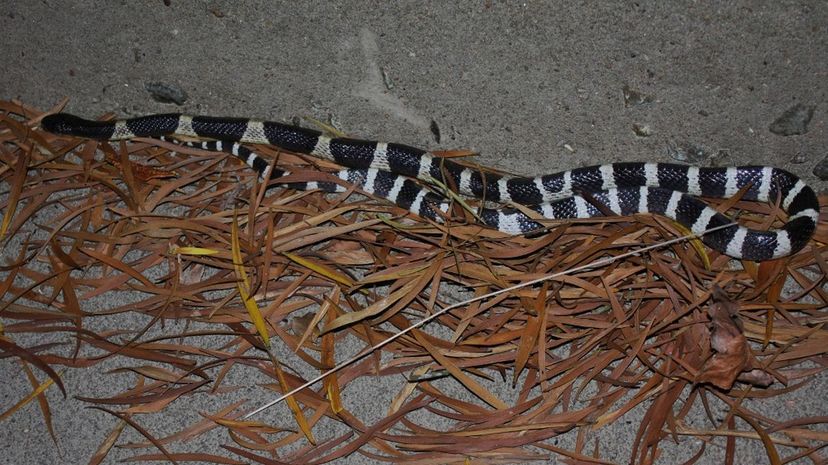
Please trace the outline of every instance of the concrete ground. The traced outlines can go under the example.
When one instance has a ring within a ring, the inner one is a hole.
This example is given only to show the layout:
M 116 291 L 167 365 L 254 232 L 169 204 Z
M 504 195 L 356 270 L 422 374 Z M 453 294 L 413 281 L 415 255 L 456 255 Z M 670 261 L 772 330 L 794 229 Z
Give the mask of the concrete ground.
M 166 111 L 291 121 L 295 117 L 311 117 L 328 122 L 355 137 L 395 141 L 431 149 L 465 148 L 480 151 L 480 163 L 524 174 L 537 174 L 591 164 L 621 161 L 687 161 L 704 164 L 770 164 L 789 169 L 820 190 L 827 188 L 811 171 L 828 153 L 828 4 L 822 1 L 774 2 L 507 2 L 488 0 L 461 2 L 372 2 L 352 0 L 338 2 L 200 1 L 0 1 L 0 99 L 16 98 L 44 109 L 69 96 L 67 111 L 92 117 L 109 111 L 125 117 Z M 101 375 L 113 365 L 67 372 L 68 399 L 51 395 L 60 450 L 52 446 L 35 403 L 0 425 L 0 463 L 86 463 L 117 420 L 99 411 L 86 409 L 74 396 L 100 397 L 113 394 Z M 762 407 L 769 418 L 827 414 L 824 377 L 817 384 Z M 159 436 L 197 418 L 191 411 L 211 409 L 205 396 L 174 404 L 156 424 L 144 424 Z M 796 103 L 816 107 L 805 134 L 786 136 L 771 133 L 770 124 Z M 28 393 L 26 379 L 17 365 L 0 359 L 0 411 Z M 600 432 L 602 456 L 627 463 L 633 428 L 621 421 L 615 428 Z M 379 380 L 348 400 L 357 415 L 371 416 L 377 392 L 396 392 Z M 154 101 L 146 87 L 154 82 L 186 91 L 187 99 L 181 106 Z M 761 444 L 754 442 L 739 450 L 739 464 L 766 463 Z M 217 451 L 217 442 L 228 443 L 226 436 L 212 436 L 216 443 L 186 444 L 182 450 Z M 699 463 L 721 463 L 723 450 L 713 445 Z M 131 456 L 133 451 L 115 449 L 106 464 Z M 679 448 L 660 463 L 673 463 L 687 458 Z M 377 463 L 355 454 L 346 463 Z

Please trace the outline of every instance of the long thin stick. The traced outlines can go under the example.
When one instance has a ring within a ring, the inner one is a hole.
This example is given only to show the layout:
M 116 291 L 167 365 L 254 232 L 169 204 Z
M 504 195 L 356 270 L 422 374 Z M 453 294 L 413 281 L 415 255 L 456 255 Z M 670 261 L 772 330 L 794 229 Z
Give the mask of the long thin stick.
M 324 378 L 350 365 L 389 343 L 422 326 L 453 309 L 478 301 L 540 283 L 544 281 L 568 274 L 606 265 L 618 260 L 689 239 L 698 237 L 711 232 L 737 225 L 737 223 L 728 223 L 704 231 L 699 234 L 689 234 L 627 252 L 616 256 L 603 258 L 571 269 L 550 274 L 489 293 L 452 304 L 438 311 L 403 330 L 372 346 L 367 347 L 348 360 L 343 362 L 292 390 L 246 414 L 242 418 L 247 419 L 268 408 L 275 405 L 298 392 L 315 384 Z

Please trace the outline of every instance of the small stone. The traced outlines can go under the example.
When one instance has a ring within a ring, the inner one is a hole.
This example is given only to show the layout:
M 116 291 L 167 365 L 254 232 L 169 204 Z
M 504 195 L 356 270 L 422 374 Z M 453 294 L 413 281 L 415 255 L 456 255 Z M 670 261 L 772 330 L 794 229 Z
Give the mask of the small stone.
M 670 157 L 678 161 L 695 165 L 700 165 L 706 159 L 710 157 L 703 147 L 689 144 L 683 147 L 672 144 L 667 146 L 667 152 Z
M 627 85 L 622 88 L 625 107 L 630 107 L 652 102 L 652 97 L 644 94 L 636 90 L 632 89 Z
M 387 70 L 383 67 L 380 68 L 380 70 L 382 75 L 384 86 L 385 84 L 386 89 L 391 90 L 394 88 L 394 84 Z
M 721 166 L 728 166 L 732 164 L 731 158 L 731 154 L 730 150 L 726 149 L 719 149 L 716 153 L 709 156 L 708 164 L 712 167 Z
M 802 164 L 807 162 L 807 156 L 804 152 L 800 151 L 801 152 L 798 152 L 792 157 L 791 162 L 795 164 Z
M 435 141 L 438 145 L 441 141 L 441 134 L 440 129 L 436 121 L 432 119 L 429 128 Z
M 649 125 L 645 124 L 633 123 L 632 127 L 635 134 L 640 137 L 649 137 L 653 133 L 652 129 Z
M 828 180 L 828 157 L 826 157 L 818 163 L 813 170 L 814 175 L 816 175 L 819 179 L 824 181 Z
M 176 85 L 171 85 L 160 82 L 145 83 L 144 86 L 154 100 L 161 103 L 173 103 L 177 105 L 183 105 L 186 101 L 188 97 L 185 91 Z
M 785 136 L 806 134 L 807 127 L 814 113 L 815 106 L 797 104 L 787 110 L 769 126 L 769 130 L 775 134 Z

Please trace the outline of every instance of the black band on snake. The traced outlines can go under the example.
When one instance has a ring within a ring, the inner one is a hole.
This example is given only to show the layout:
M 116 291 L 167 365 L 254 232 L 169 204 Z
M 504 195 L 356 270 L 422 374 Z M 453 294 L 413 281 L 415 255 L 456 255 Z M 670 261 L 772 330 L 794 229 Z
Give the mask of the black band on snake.
M 285 175 L 285 171 L 271 170 L 268 162 L 240 144 L 264 144 L 333 161 L 347 168 L 337 173 L 342 180 L 358 185 L 369 194 L 387 199 L 416 214 L 440 222 L 450 206 L 443 197 L 417 184 L 411 177 L 426 183 L 433 179 L 457 188 L 461 194 L 496 202 L 524 204 L 544 218 L 555 219 L 589 218 L 603 215 L 602 211 L 578 193 L 586 193 L 616 215 L 652 213 L 666 216 L 680 223 L 696 234 L 733 222 L 693 196 L 728 198 L 748 186 L 741 199 L 771 202 L 779 199 L 790 220 L 778 230 L 758 231 L 737 224 L 702 235 L 703 242 L 714 249 L 735 258 L 757 261 L 779 258 L 801 250 L 816 230 L 820 205 L 814 191 L 796 176 L 784 170 L 766 166 L 721 167 L 707 168 L 661 163 L 619 163 L 580 168 L 532 178 L 494 174 L 466 167 L 423 150 L 401 144 L 328 137 L 318 131 L 280 123 L 247 119 L 162 114 L 105 122 L 89 120 L 63 113 L 46 116 L 41 125 L 48 132 L 102 140 L 120 140 L 141 137 L 184 136 L 212 139 L 201 146 L 206 149 L 233 153 L 267 180 Z M 479 216 L 487 226 L 512 234 L 523 234 L 543 227 L 514 208 L 483 208 Z M 298 189 L 320 189 L 333 192 L 343 189 L 337 183 L 291 183 Z

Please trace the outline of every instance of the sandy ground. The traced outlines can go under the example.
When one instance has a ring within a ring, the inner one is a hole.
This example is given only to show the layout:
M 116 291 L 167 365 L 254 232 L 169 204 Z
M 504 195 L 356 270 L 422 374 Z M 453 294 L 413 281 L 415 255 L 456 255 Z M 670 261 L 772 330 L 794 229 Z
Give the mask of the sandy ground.
M 591 164 L 621 161 L 688 161 L 704 164 L 771 164 L 789 169 L 820 190 L 827 187 L 811 171 L 828 153 L 828 6 L 823 2 L 731 2 L 726 6 L 704 2 L 644 2 L 619 4 L 584 2 L 505 2 L 486 0 L 451 4 L 440 2 L 312 2 L 146 1 L 18 1 L 0 0 L 0 47 L 4 60 L 0 74 L 0 99 L 16 98 L 44 109 L 70 97 L 66 110 L 91 117 L 110 112 L 123 116 L 163 112 L 185 112 L 291 121 L 294 117 L 311 117 L 327 122 L 356 137 L 389 140 L 432 149 L 466 148 L 480 152 L 480 163 L 524 174 L 537 174 Z M 0 425 L 0 463 L 85 463 L 117 420 L 99 411 L 86 409 L 74 396 L 102 397 L 113 392 L 103 374 L 112 364 L 67 372 L 68 399 L 51 394 L 60 449 L 52 446 L 35 403 Z M 826 414 L 826 379 L 811 387 L 761 407 L 772 418 Z M 599 433 L 602 455 L 626 463 L 636 420 L 634 414 Z M 197 397 L 167 410 L 163 419 L 144 425 L 160 436 L 196 418 L 194 411 L 210 409 L 208 396 Z M 772 122 L 795 103 L 817 107 L 804 135 L 780 136 L 768 130 Z M 26 394 L 29 387 L 18 365 L 0 359 L 0 411 Z M 360 392 L 345 392 L 356 415 L 370 418 L 384 409 L 376 396 L 396 389 L 384 378 Z M 183 89 L 188 97 L 182 106 L 154 101 L 145 87 L 154 82 Z M 741 444 L 738 463 L 757 464 L 767 462 L 759 442 Z M 681 462 L 699 443 L 687 438 L 662 458 L 662 463 Z M 228 438 L 212 435 L 199 444 L 187 443 L 177 450 L 216 451 Z M 699 463 L 720 464 L 724 449 L 712 444 Z M 133 452 L 116 448 L 106 463 L 130 456 Z M 377 463 L 355 453 L 346 463 Z M 633 126 L 649 128 L 649 137 L 637 135 Z M 266 398 L 254 385 L 246 395 Z M 625 87 L 644 97 L 633 96 L 625 102 Z M 140 439 L 128 431 L 124 440 Z

